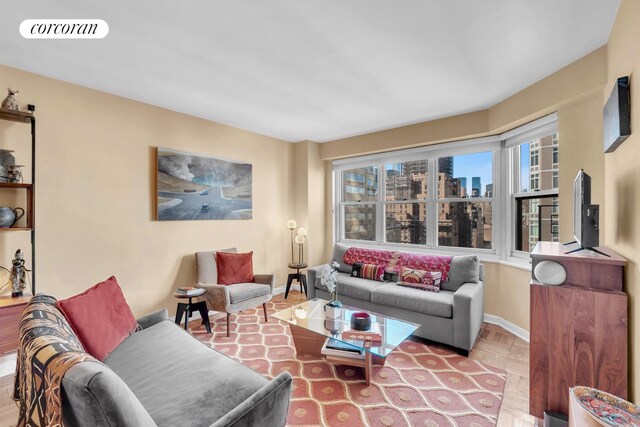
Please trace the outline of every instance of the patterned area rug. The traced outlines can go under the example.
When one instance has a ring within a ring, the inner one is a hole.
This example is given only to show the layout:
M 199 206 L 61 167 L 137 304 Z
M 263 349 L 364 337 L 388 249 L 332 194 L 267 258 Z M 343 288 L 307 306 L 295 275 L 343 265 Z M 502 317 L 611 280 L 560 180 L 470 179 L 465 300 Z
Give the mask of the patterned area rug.
M 261 307 L 254 310 L 248 310 L 232 317 L 231 336 L 226 338 L 226 317 L 212 323 L 213 334 L 205 334 L 202 327 L 196 329 L 196 338 L 267 377 L 272 377 L 287 369 L 294 377 L 292 396 L 288 418 L 288 426 L 421 426 L 425 427 L 446 426 L 492 426 L 496 424 L 506 381 L 506 374 L 504 370 L 487 366 L 440 346 L 407 340 L 388 356 L 384 367 L 374 365 L 371 386 L 364 385 L 364 374 L 360 368 L 332 365 L 317 357 L 297 356 L 287 324 L 271 317 L 265 325 Z M 290 307 L 285 303 L 267 303 L 269 314 Z

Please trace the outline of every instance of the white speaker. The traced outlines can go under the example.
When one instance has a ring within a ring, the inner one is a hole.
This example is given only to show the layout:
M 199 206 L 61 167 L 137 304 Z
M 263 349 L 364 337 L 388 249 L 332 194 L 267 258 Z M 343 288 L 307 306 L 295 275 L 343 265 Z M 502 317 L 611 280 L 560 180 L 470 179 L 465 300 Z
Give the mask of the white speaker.
M 545 285 L 551 285 L 555 286 L 560 285 L 566 280 L 566 271 L 562 265 L 558 263 L 551 261 L 542 261 L 536 265 L 534 271 L 534 275 L 537 280 L 541 283 Z

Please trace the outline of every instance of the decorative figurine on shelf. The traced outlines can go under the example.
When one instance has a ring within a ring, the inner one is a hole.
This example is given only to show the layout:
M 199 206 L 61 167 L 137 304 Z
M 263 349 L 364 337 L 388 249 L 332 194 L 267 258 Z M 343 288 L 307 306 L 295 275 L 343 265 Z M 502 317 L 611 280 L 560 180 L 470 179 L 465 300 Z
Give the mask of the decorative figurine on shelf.
M 12 165 L 7 167 L 7 178 L 10 183 L 22 183 L 23 179 L 22 169 L 23 165 Z
M 26 278 L 27 270 L 25 267 L 25 261 L 22 253 L 20 249 L 18 249 L 15 254 L 15 257 L 12 261 L 12 266 L 10 274 L 10 281 L 12 285 L 12 297 L 22 296 L 23 292 L 26 287 Z
M 18 92 L 17 90 L 13 90 L 10 88 L 8 88 L 8 94 L 6 98 L 2 101 L 1 107 L 7 109 L 17 111 L 19 111 L 19 106 L 17 100 L 16 101 L 15 96 Z

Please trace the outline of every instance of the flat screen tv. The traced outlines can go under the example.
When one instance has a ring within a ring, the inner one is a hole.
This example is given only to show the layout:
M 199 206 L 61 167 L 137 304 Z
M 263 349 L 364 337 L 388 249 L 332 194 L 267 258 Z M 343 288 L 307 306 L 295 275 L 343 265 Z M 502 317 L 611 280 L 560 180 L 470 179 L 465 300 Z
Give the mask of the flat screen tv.
M 582 168 L 574 179 L 573 216 L 573 233 L 575 241 L 569 243 L 578 243 L 580 247 L 566 253 L 578 252 L 584 250 L 588 250 L 609 256 L 594 248 L 599 246 L 599 205 L 591 204 L 591 178 Z
M 630 95 L 630 81 L 629 76 L 618 78 L 604 108 L 603 116 L 604 130 L 604 147 L 605 153 L 611 153 L 631 134 Z

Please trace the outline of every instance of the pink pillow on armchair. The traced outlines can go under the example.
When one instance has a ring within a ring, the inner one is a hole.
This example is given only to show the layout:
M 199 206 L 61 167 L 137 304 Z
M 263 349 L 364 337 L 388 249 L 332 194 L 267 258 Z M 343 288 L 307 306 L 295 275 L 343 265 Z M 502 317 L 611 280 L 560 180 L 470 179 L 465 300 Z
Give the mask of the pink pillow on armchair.
M 132 333 L 137 329 L 137 323 L 126 301 L 116 278 L 112 276 L 104 282 L 99 283 L 82 293 L 64 300 L 57 301 L 56 305 L 62 311 L 87 352 L 100 361 L 104 361 L 109 354 Z

